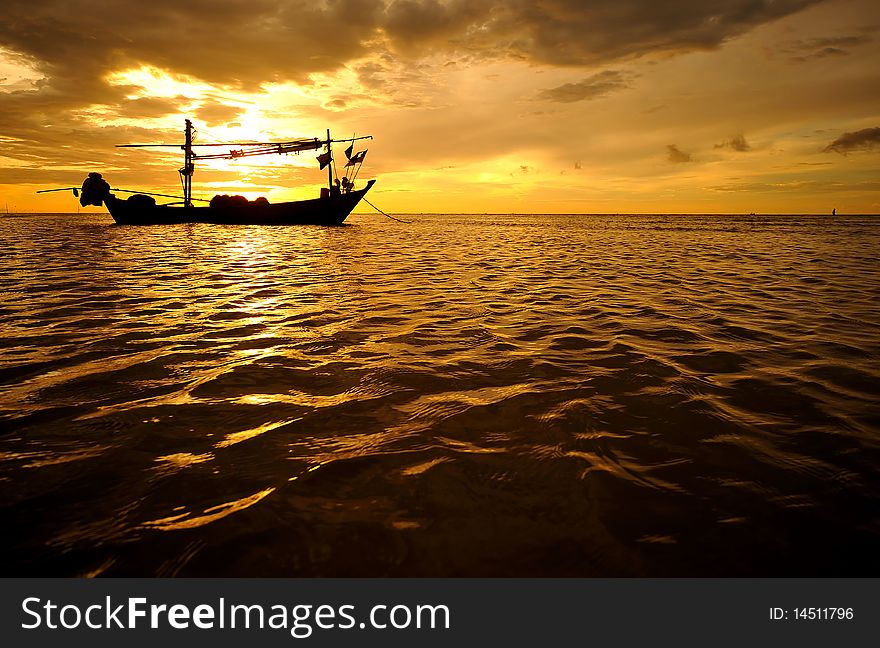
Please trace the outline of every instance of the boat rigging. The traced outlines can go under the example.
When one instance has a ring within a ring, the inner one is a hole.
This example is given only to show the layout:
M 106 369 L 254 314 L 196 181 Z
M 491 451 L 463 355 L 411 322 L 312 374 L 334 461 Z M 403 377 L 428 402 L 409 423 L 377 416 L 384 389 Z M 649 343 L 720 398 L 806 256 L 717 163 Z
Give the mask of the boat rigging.
M 197 143 L 193 141 L 195 130 L 190 119 L 185 119 L 184 144 L 121 144 L 117 148 L 145 148 L 172 147 L 182 149 L 184 154 L 183 166 L 179 169 L 183 193 L 182 197 L 159 193 L 112 188 L 99 173 L 91 172 L 80 189 L 73 187 L 42 190 L 37 193 L 72 190 L 82 205 L 105 205 L 117 223 L 134 224 L 151 224 L 173 222 L 295 224 L 340 224 L 376 181 L 371 179 L 364 189 L 355 191 L 354 182 L 366 156 L 367 149 L 354 153 L 354 142 L 373 138 L 368 136 L 333 139 L 328 128 L 325 139 L 307 138 L 276 142 Z M 192 181 L 197 161 L 217 159 L 231 160 L 262 155 L 299 153 L 324 148 L 324 152 L 316 157 L 321 169 L 328 168 L 328 186 L 323 188 L 318 199 L 271 204 L 263 197 L 251 202 L 241 196 L 216 196 L 210 201 L 192 197 Z M 350 143 L 345 152 L 347 160 L 343 180 L 333 179 L 333 143 Z M 182 199 L 179 203 L 157 205 L 152 196 Z M 196 151 L 197 147 L 224 147 L 229 150 L 217 153 L 208 150 L 203 154 Z M 112 191 L 135 194 L 125 200 L 118 199 Z M 210 207 L 194 207 L 193 201 L 210 202 Z
M 179 171 L 183 182 L 184 206 L 191 206 L 192 178 L 196 160 L 226 159 L 231 160 L 248 157 L 278 154 L 300 153 L 304 151 L 315 150 L 326 146 L 328 155 L 333 143 L 353 142 L 359 140 L 372 139 L 372 135 L 335 140 L 331 139 L 328 128 L 326 141 L 318 138 L 301 139 L 279 142 L 238 142 L 216 143 L 194 143 L 193 138 L 196 131 L 190 119 L 185 119 L 184 145 L 163 143 L 157 144 L 120 144 L 116 148 L 147 148 L 168 147 L 181 148 L 184 152 L 184 164 Z M 194 151 L 194 147 L 224 147 L 231 150 L 221 153 L 200 154 Z M 328 187 L 333 189 L 332 175 L 328 173 Z M 322 162 L 321 169 L 325 168 Z

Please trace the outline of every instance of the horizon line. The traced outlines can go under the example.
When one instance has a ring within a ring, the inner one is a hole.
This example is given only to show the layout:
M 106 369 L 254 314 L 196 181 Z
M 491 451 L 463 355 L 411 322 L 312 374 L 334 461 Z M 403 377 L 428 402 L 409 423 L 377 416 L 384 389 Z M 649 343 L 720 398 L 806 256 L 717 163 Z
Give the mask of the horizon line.
M 693 212 L 548 212 L 541 211 L 533 212 L 462 212 L 441 211 L 437 212 L 390 212 L 398 215 L 411 216 L 435 216 L 450 215 L 459 216 L 463 215 L 474 216 L 535 216 L 539 215 L 556 216 L 726 216 L 826 216 L 833 218 L 844 216 L 880 216 L 880 212 L 839 212 L 833 215 L 828 212 Z M 64 211 L 15 211 L 13 212 L 0 212 L 0 217 L 26 215 L 65 215 L 102 214 L 109 215 L 109 212 L 89 211 L 78 212 Z M 382 216 L 374 212 L 352 212 L 350 216 Z

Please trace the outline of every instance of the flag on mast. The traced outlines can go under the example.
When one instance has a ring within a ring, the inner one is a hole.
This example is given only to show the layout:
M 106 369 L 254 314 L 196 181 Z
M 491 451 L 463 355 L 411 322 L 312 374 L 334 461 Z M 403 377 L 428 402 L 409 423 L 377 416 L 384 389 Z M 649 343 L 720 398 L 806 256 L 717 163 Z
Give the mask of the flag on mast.
M 320 165 L 320 169 L 323 170 L 332 160 L 332 156 L 330 151 L 326 151 L 328 152 L 323 153 L 316 158 Z
M 363 150 L 353 155 L 346 164 L 345 167 L 356 166 L 354 165 L 362 163 L 368 150 Z
M 353 143 L 344 151 L 347 159 L 350 160 L 352 156 L 353 148 Z

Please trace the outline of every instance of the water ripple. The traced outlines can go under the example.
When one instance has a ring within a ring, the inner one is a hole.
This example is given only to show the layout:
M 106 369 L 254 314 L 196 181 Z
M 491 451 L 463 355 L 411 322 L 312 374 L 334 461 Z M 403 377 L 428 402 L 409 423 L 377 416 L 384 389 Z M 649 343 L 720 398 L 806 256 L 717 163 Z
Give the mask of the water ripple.
M 138 229 L 108 226 L 101 215 L 35 215 L 3 220 L 0 271 L 0 479 L 6 573 L 34 575 L 547 576 L 878 575 L 876 544 L 880 536 L 880 406 L 880 220 L 869 217 L 563 216 L 421 216 L 408 226 L 356 215 L 341 228 L 273 228 L 188 225 Z

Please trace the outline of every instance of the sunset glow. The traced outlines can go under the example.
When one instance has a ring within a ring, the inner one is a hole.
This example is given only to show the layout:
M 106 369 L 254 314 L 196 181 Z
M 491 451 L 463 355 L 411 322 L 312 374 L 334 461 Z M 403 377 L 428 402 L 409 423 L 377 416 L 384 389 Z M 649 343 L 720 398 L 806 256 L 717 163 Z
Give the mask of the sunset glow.
M 115 143 L 180 141 L 184 117 L 195 121 L 198 142 L 283 140 L 302 137 L 374 135 L 360 179 L 379 178 L 371 196 L 385 210 L 403 212 L 594 212 L 827 213 L 877 213 L 880 209 L 880 90 L 880 11 L 871 0 L 786 1 L 739 8 L 740 3 L 677 2 L 675 11 L 636 1 L 583 8 L 583 3 L 552 0 L 534 3 L 341 1 L 275 4 L 226 1 L 208 11 L 169 2 L 117 3 L 114 12 L 82 11 L 60 2 L 43 2 L 0 27 L 0 109 L 2 128 L 0 194 L 10 211 L 71 211 L 77 205 L 68 194 L 35 195 L 37 189 L 78 185 L 89 171 L 100 170 L 114 186 L 166 192 L 178 189 L 179 151 L 116 150 Z M 195 196 L 233 193 L 276 200 L 313 197 L 325 180 L 311 153 L 199 164 L 194 177 Z
M 552 636 L 572 616 L 576 642 L 596 641 L 582 583 L 612 587 L 614 642 L 632 645 L 627 619 L 678 639 L 689 615 L 701 639 L 761 620 L 756 636 L 795 646 L 795 628 L 824 641 L 833 624 L 839 645 L 861 645 L 845 631 L 868 628 L 870 580 L 880 574 L 880 400 L 880 2 L 873 0 L 452 0 L 5 0 L 0 29 L 0 292 L 0 481 L 5 575 L 26 589 L 45 576 L 75 602 L 99 595 L 69 589 L 73 579 L 224 579 L 206 595 L 242 611 L 233 640 L 265 618 L 279 642 L 302 638 L 261 613 L 253 581 L 244 581 L 254 600 L 218 589 L 224 582 L 265 577 L 278 581 L 277 607 L 327 620 L 325 602 L 346 598 L 308 584 L 361 582 L 367 597 L 402 610 L 368 580 L 574 582 L 541 624 Z M 10 646 L 82 631 L 74 604 L 23 590 L 7 618 L 37 617 Z M 739 609 L 700 586 L 685 615 L 659 614 L 668 596 L 657 583 L 735 580 Z M 365 624 L 320 626 L 319 644 L 358 638 L 411 644 L 415 635 L 393 620 L 384 639 Z M 513 646 L 535 637 L 505 603 L 486 626 L 518 626 Z M 628 579 L 650 588 L 639 611 L 617 586 Z M 456 618 L 477 617 L 473 587 L 468 604 L 448 599 Z M 833 581 L 831 596 L 803 594 L 802 582 Z M 137 615 L 153 642 L 165 629 Z M 786 605 L 815 607 L 786 623 Z M 532 601 L 508 588 L 499 601 Z M 447 601 L 442 587 L 423 597 L 419 601 Z M 841 589 L 852 579 L 866 603 Z M 778 580 L 795 594 L 772 593 Z

